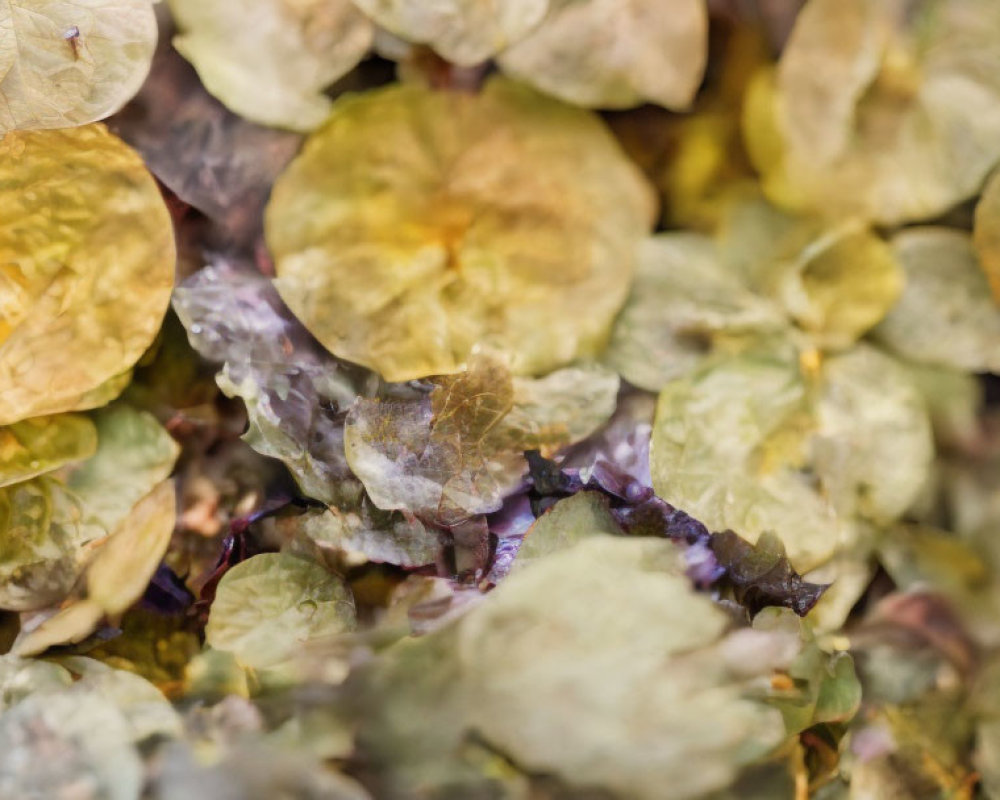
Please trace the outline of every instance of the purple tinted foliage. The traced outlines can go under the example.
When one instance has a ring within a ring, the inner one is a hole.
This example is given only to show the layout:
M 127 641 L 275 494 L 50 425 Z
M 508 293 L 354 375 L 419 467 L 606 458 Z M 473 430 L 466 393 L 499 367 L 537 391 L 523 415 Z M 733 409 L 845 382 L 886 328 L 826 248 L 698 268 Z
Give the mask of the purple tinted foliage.
M 299 149 L 303 136 L 256 125 L 230 112 L 205 90 L 194 69 L 172 48 L 170 30 L 162 30 L 150 74 L 137 96 L 108 122 L 113 131 L 138 150 L 155 176 L 184 202 L 204 213 L 217 227 L 217 241 L 245 246 L 261 234 L 262 212 L 273 181 Z
M 526 484 L 520 492 L 507 497 L 504 501 L 503 507 L 498 511 L 487 515 L 487 522 L 491 533 L 501 539 L 523 536 L 530 528 L 536 518 L 531 506 L 531 502 L 527 494 L 528 487 Z
M 258 452 L 284 460 L 306 494 L 329 503 L 339 500 L 338 492 L 349 483 L 348 495 L 358 493 L 344 454 L 344 421 L 347 408 L 358 395 L 373 392 L 376 380 L 370 372 L 337 360 L 318 343 L 284 305 L 270 280 L 247 264 L 218 256 L 207 266 L 186 280 L 175 290 L 173 307 L 186 329 L 190 343 L 204 358 L 224 365 L 217 379 L 227 392 L 244 398 L 250 423 L 249 442 Z
M 485 577 L 485 581 L 490 584 L 497 584 L 509 573 L 523 542 L 523 535 L 496 539 L 496 544 L 489 570 Z
M 151 580 L 141 600 L 142 607 L 163 614 L 170 615 L 184 613 L 195 602 L 195 598 L 183 581 L 167 564 L 161 564 Z
M 751 544 L 730 530 L 712 534 L 708 544 L 724 571 L 723 579 L 731 588 L 737 600 L 753 613 L 769 605 L 780 605 L 790 608 L 802 617 L 809 612 L 828 587 L 828 584 L 815 584 L 804 581 L 795 571 L 787 559 L 783 543 L 776 535 L 764 533 L 755 544 Z
M 533 450 L 525 454 L 528 461 L 530 486 L 527 496 L 536 515 L 540 515 L 559 500 L 584 490 L 600 492 L 608 499 L 609 509 L 625 533 L 632 535 L 666 537 L 686 546 L 687 572 L 695 586 L 730 592 L 752 614 L 769 605 L 788 607 L 803 617 L 816 603 L 828 586 L 805 582 L 788 562 L 781 540 L 765 533 L 756 544 L 751 544 L 733 532 L 712 533 L 701 522 L 664 501 L 630 472 L 602 459 L 596 462 L 584 477 L 579 468 L 564 468 Z
M 563 466 L 568 469 L 576 469 L 583 475 L 601 469 L 632 478 L 635 484 L 649 488 L 652 484 L 649 466 L 649 451 L 653 417 L 655 409 L 655 396 L 638 390 L 625 389 L 620 393 L 616 411 L 606 426 L 596 435 L 568 449 L 562 461 Z
M 202 585 L 197 601 L 191 606 L 191 612 L 203 626 L 207 622 L 208 614 L 220 581 L 228 570 L 252 556 L 267 551 L 250 536 L 250 528 L 255 522 L 275 514 L 292 505 L 300 504 L 287 497 L 276 497 L 269 500 L 259 509 L 247 515 L 235 518 L 230 523 L 227 535 L 222 539 L 220 553 L 214 568 Z

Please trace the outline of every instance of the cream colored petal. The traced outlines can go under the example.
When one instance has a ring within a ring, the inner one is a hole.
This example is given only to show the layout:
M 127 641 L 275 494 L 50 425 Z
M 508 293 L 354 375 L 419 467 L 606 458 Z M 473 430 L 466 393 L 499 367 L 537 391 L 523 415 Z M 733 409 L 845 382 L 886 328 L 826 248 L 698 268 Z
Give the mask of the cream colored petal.
M 305 132 L 318 126 L 328 114 L 332 104 L 322 91 L 357 65 L 371 46 L 374 27 L 349 0 L 168 0 L 180 32 L 173 45 L 196 68 L 207 90 L 234 112 L 255 122 Z
M 0 0 L 0 134 L 12 130 L 67 128 L 103 119 L 118 110 L 137 93 L 149 70 L 157 40 L 157 26 L 151 0 Z
M 355 4 L 381 26 L 407 41 L 429 45 L 445 59 L 458 65 L 473 65 L 486 60 L 522 38 L 540 22 L 548 9 L 549 0 L 419 0 L 354 0 Z
M 549 15 L 536 30 L 500 55 L 498 61 L 505 72 L 563 100 L 588 107 L 624 108 L 650 102 L 677 109 L 689 106 L 701 82 L 707 57 L 707 12 L 704 0 L 552 0 Z

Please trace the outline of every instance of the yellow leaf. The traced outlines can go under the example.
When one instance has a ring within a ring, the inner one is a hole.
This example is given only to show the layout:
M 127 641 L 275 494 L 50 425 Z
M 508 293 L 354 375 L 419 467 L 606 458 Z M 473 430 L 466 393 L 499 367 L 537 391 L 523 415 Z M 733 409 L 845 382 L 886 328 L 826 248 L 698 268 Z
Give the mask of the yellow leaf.
M 41 417 L 28 420 L 0 429 L 0 487 L 23 481 L 50 472 L 70 463 L 88 458 L 97 450 L 97 432 L 93 422 L 83 415 L 64 414 L 50 417 Z
M 973 237 L 974 244 L 979 261 L 989 280 L 994 299 L 1000 304 L 1000 172 L 995 172 L 988 182 L 976 207 Z
M 538 28 L 499 56 L 498 61 L 505 72 L 563 100 L 588 107 L 627 108 L 649 101 L 671 108 L 686 108 L 693 99 L 704 74 L 707 52 L 707 12 L 704 0 L 575 0 L 552 0 L 550 13 Z
M 168 479 L 162 482 L 134 506 L 128 515 L 99 547 L 86 572 L 87 596 L 74 599 L 36 628 L 18 638 L 13 650 L 20 655 L 37 654 L 52 646 L 81 641 L 94 631 L 103 616 L 120 614 L 141 597 L 167 549 L 175 522 L 175 494 L 173 481 Z
M 30 417 L 94 406 L 95 400 L 107 400 L 105 387 L 122 387 L 117 378 L 137 361 L 156 335 L 168 305 L 174 276 L 175 250 L 170 217 L 155 182 L 137 154 L 99 125 L 59 131 L 11 132 L 0 141 L 0 387 L 0 426 Z
M 177 50 L 194 65 L 207 90 L 238 115 L 263 124 L 307 132 L 320 124 L 330 111 L 330 101 L 322 91 L 353 68 L 366 54 L 372 42 L 373 26 L 349 0 L 257 0 L 238 2 L 231 0 L 170 0 L 170 7 L 181 33 L 173 41 Z
M 308 141 L 303 152 L 276 183 L 266 217 L 267 240 L 276 261 L 277 286 L 285 302 L 319 340 L 336 355 L 372 368 L 391 381 L 458 372 L 476 344 L 484 344 L 508 357 L 516 374 L 539 374 L 602 350 L 612 321 L 628 291 L 636 243 L 649 228 L 655 209 L 650 189 L 596 116 L 545 98 L 504 79 L 492 79 L 478 97 L 401 85 L 338 100 L 329 122 Z
M 134 506 L 113 532 L 107 541 L 98 551 L 87 572 L 86 581 L 89 602 L 96 603 L 105 613 L 114 614 L 122 612 L 141 597 L 167 549 L 174 527 L 176 512 L 175 494 L 173 481 L 168 479 L 162 482 Z
M 104 615 L 103 610 L 95 603 L 84 600 L 72 604 L 62 609 L 35 628 L 18 638 L 12 649 L 13 653 L 20 656 L 36 655 L 55 645 L 80 642 L 92 633 Z
M 157 39 L 157 27 L 151 0 L 0 0 L 0 134 L 10 130 L 65 128 L 92 122 L 113 114 L 138 91 L 149 70 Z

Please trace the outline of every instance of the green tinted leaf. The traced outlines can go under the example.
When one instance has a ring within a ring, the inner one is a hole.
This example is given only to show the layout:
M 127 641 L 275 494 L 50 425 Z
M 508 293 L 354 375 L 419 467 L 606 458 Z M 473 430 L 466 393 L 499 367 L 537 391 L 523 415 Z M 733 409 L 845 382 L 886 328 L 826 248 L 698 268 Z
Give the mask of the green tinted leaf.
M 909 362 L 900 362 L 921 394 L 931 419 L 936 439 L 946 445 L 971 443 L 979 434 L 980 426 L 979 413 L 983 400 L 983 388 L 976 376 L 956 369 Z
M 335 771 L 328 763 L 294 748 L 277 746 L 273 743 L 242 732 L 233 742 L 221 750 L 213 760 L 206 761 L 197 742 L 172 747 L 163 752 L 163 763 L 155 778 L 157 800 L 217 800 L 229 794 L 244 800 L 271 800 L 275 798 L 315 798 L 319 800 L 371 800 L 371 796 L 359 783 Z
M 424 526 L 420 521 L 398 512 L 387 512 L 376 508 L 366 499 L 355 508 L 340 509 L 335 507 L 279 522 L 280 529 L 287 535 L 301 533 L 321 548 L 338 551 L 351 563 L 368 561 L 394 564 L 405 567 L 417 567 L 435 563 L 440 554 L 442 543 L 438 533 Z
M 615 412 L 620 380 L 615 372 L 595 364 L 586 364 L 557 370 L 537 379 L 514 377 L 512 405 L 497 434 L 509 438 L 515 447 L 522 449 L 546 449 L 581 441 L 596 432 Z
M 1 0 L 0 11 L 0 95 L 0 133 L 20 129 L 66 128 L 99 120 L 117 111 L 138 91 L 149 70 L 157 38 L 157 26 L 151 0 Z
M 252 3 L 233 3 L 226 0 L 170 0 L 171 10 L 181 32 L 174 40 L 174 47 L 195 66 L 207 90 L 237 114 L 260 123 L 302 131 L 312 130 L 324 120 L 332 107 L 323 90 L 358 64 L 370 47 L 374 28 L 349 0 L 256 0 Z
M 841 515 L 857 514 L 883 525 L 896 519 L 908 509 L 928 480 L 934 452 L 930 421 L 923 398 L 905 370 L 892 359 L 874 348 L 864 346 L 827 360 L 823 363 L 820 394 L 816 402 L 817 429 L 813 447 L 813 465 L 831 502 Z
M 772 531 L 782 540 L 792 564 L 800 573 L 819 565 L 832 555 L 845 532 L 830 503 L 822 497 L 807 476 L 798 471 L 805 458 L 805 446 L 810 425 L 805 385 L 796 366 L 768 357 L 747 355 L 707 365 L 686 378 L 673 381 L 661 391 L 652 440 L 651 471 L 657 495 L 703 522 L 711 530 L 733 530 L 752 543 L 765 531 Z
M 501 54 L 498 61 L 507 73 L 561 99 L 581 106 L 619 108 L 635 106 L 647 101 L 673 108 L 688 108 L 701 81 L 707 54 L 707 12 L 703 0 L 674 0 L 667 13 L 650 0 L 551 0 L 551 9 L 545 20 L 532 32 Z
M 32 478 L 55 470 L 69 463 L 85 459 L 93 455 L 97 448 L 97 432 L 92 422 L 82 415 L 64 414 L 50 417 L 40 417 L 0 428 L 0 487 Z
M 596 116 L 547 99 L 496 77 L 477 96 L 398 85 L 338 100 L 329 122 L 306 143 L 304 150 L 277 181 L 266 216 L 267 242 L 275 258 L 280 295 L 306 326 L 333 354 L 376 370 L 390 381 L 459 371 L 478 342 L 509 356 L 515 374 L 543 373 L 581 357 L 594 356 L 604 345 L 613 317 L 627 295 L 635 242 L 647 231 L 653 213 L 649 189 Z
M 69 671 L 54 663 L 24 659 L 14 655 L 0 656 L 0 710 L 5 711 L 10 707 L 32 694 L 58 690 L 70 685 L 73 679 Z
M 68 472 L 66 485 L 79 497 L 88 519 L 95 521 L 109 531 L 119 523 L 137 502 L 170 474 L 179 453 L 178 445 L 152 415 L 123 404 L 118 404 L 94 413 L 93 419 L 97 426 L 98 448 L 94 456 Z
M 755 674 L 767 674 L 774 665 L 769 659 L 788 657 L 778 648 L 771 649 L 761 662 L 740 664 L 725 651 L 726 616 L 710 599 L 691 590 L 676 544 L 664 541 L 594 536 L 567 550 L 541 560 L 509 577 L 487 600 L 463 618 L 458 628 L 458 655 L 473 700 L 467 710 L 468 722 L 485 740 L 528 770 L 552 772 L 576 786 L 604 786 L 627 797 L 659 798 L 668 782 L 672 796 L 685 799 L 725 784 L 742 765 L 764 755 L 784 737 L 783 725 L 771 709 L 745 697 L 742 682 Z
M 528 531 L 516 557 L 515 568 L 519 569 L 541 557 L 564 550 L 582 540 L 598 534 L 621 535 L 622 530 L 609 511 L 607 501 L 601 494 L 594 492 L 581 492 L 557 503 L 537 520 Z
M 470 745 L 473 740 L 504 756 L 515 770 L 550 775 L 568 784 L 565 797 L 596 787 L 628 798 L 658 798 L 669 781 L 671 797 L 691 798 L 728 784 L 744 765 L 761 758 L 786 737 L 780 714 L 761 700 L 751 698 L 751 686 L 792 663 L 801 648 L 798 628 L 788 632 L 740 631 L 727 635 L 728 617 L 707 595 L 694 592 L 685 574 L 681 550 L 669 541 L 595 534 L 535 561 L 513 574 L 455 624 L 422 637 L 405 639 L 388 650 L 349 687 L 360 694 L 359 747 L 382 767 L 389 787 L 433 796 L 448 789 L 466 796 L 483 796 L 501 777 L 493 770 L 484 775 Z
M 787 729 L 790 733 L 800 731 L 817 724 L 849 721 L 859 709 L 862 696 L 862 688 L 856 675 L 852 657 L 846 652 L 827 653 L 819 647 L 808 625 L 793 617 L 786 610 L 766 609 L 754 618 L 753 630 L 764 632 L 794 632 L 801 642 L 799 651 L 785 672 L 795 682 L 791 688 L 774 688 L 769 698 L 771 703 L 782 711 Z
M 987 279 L 979 266 L 968 234 L 942 228 L 926 227 L 902 231 L 893 240 L 893 246 L 906 274 L 905 290 L 900 300 L 876 331 L 877 338 L 892 350 L 914 361 L 968 371 L 1000 372 L 1000 310 L 992 301 Z
M 784 316 L 778 307 L 752 292 L 734 272 L 721 265 L 718 253 L 711 239 L 697 234 L 669 233 L 645 240 L 639 251 L 638 272 L 630 296 L 615 325 L 606 358 L 631 383 L 651 391 L 658 391 L 671 379 L 682 376 L 701 363 L 719 335 L 742 335 L 764 330 L 780 330 L 785 323 Z
M 307 642 L 316 638 L 330 637 L 353 628 L 355 623 L 354 601 L 343 581 L 316 563 L 288 554 L 261 554 L 244 561 L 226 572 L 218 587 L 206 629 L 206 643 L 214 648 L 231 652 L 245 665 L 255 668 L 273 667 L 285 661 Z
M 84 544 L 105 534 L 102 528 L 81 523 L 81 510 L 77 500 L 59 483 L 44 477 L 19 483 L 0 489 L 0 607 L 19 610 L 38 609 L 62 598 L 75 583 L 82 567 Z
M 140 796 L 143 783 L 143 766 L 135 747 L 127 719 L 112 702 L 100 694 L 71 688 L 65 690 L 32 695 L 4 713 L 0 721 L 0 793 L 12 797 L 66 797 L 83 790 L 96 797 L 112 800 L 133 800 Z
M 5 387 L 0 399 L 0 426 L 38 415 L 91 407 L 113 378 L 127 371 L 151 343 L 165 314 L 173 282 L 175 253 L 170 217 L 155 182 L 135 152 L 98 125 L 62 131 L 14 132 L 0 140 L 0 278 L 0 385 Z
M 75 674 L 74 691 L 98 694 L 113 703 L 125 717 L 133 740 L 139 742 L 156 736 L 169 737 L 181 736 L 182 730 L 182 720 L 158 688 L 143 678 L 129 671 L 113 668 L 91 658 L 79 657 L 62 658 L 60 664 Z

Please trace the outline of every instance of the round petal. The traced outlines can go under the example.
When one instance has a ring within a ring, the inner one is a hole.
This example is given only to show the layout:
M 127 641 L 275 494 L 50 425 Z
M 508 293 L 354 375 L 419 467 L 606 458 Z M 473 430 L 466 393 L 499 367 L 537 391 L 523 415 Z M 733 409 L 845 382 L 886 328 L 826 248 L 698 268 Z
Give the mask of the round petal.
M 327 124 L 308 141 L 303 152 L 276 183 L 266 217 L 267 240 L 276 261 L 278 291 L 307 328 L 334 354 L 375 369 L 391 382 L 459 371 L 476 344 L 487 345 L 509 357 L 515 373 L 541 373 L 602 350 L 613 318 L 628 292 L 635 245 L 651 224 L 654 205 L 649 188 L 598 119 L 588 112 L 562 105 L 502 79 L 493 79 L 478 97 L 403 85 L 341 99 Z
M 136 94 L 148 74 L 157 40 L 157 24 L 151 0 L 0 0 L 0 134 L 12 130 L 66 128 L 103 119 L 119 109 Z
M 174 276 L 175 250 L 170 217 L 156 184 L 137 154 L 99 125 L 58 131 L 10 132 L 0 142 L 0 387 L 0 426 L 31 417 L 92 406 L 94 391 L 132 366 L 153 341 L 168 306 Z
M 367 52 L 373 40 L 373 25 L 347 0 L 170 0 L 170 7 L 181 32 L 173 41 L 177 50 L 194 65 L 209 92 L 237 114 L 259 123 L 307 132 L 321 123 L 330 111 L 330 100 L 322 94 L 324 89 L 355 67 Z
M 746 130 L 751 156 L 763 174 L 765 191 L 781 205 L 832 214 L 855 214 L 883 223 L 892 224 L 934 216 L 975 194 L 1000 153 L 1000 6 L 989 0 L 811 0 L 799 16 L 775 75 L 766 73 L 751 87 L 746 104 Z
M 703 77 L 707 54 L 707 14 L 705 0 L 552 0 L 550 14 L 536 30 L 499 56 L 499 64 L 507 73 L 563 100 L 587 107 L 628 108 L 649 101 L 671 108 L 686 108 L 691 103 Z
M 449 0 L 430 2 L 426 0 L 354 0 L 355 4 L 383 27 L 406 40 L 429 45 L 445 59 L 458 65 L 473 65 L 486 60 L 524 36 L 542 20 L 548 8 L 549 0 Z
M 896 353 L 917 362 L 975 372 L 1000 372 L 1000 310 L 991 298 L 987 277 L 980 268 L 969 236 L 964 232 L 942 228 L 924 227 L 908 229 L 894 236 L 893 245 L 906 277 L 905 289 L 900 300 L 875 332 L 876 338 Z

